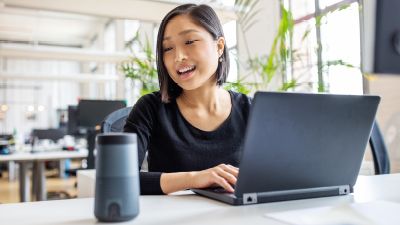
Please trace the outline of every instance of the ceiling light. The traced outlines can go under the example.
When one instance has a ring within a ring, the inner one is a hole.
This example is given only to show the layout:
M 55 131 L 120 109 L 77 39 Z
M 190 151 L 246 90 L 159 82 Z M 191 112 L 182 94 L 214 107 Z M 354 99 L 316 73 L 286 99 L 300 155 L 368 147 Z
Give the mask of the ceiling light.
M 43 105 L 39 105 L 38 107 L 38 111 L 42 112 L 43 110 L 44 112 L 45 107 Z
M 33 112 L 34 111 L 34 107 L 35 106 L 31 105 L 30 106 L 29 105 L 27 109 L 28 111 L 29 112 Z
M 0 107 L 0 110 L 4 112 L 6 112 L 8 109 L 8 105 L 4 104 L 3 103 Z

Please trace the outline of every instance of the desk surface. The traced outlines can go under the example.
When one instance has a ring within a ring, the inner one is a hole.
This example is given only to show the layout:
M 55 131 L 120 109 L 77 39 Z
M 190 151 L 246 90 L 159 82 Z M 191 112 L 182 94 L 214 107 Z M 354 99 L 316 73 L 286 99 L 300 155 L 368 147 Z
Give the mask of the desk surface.
M 19 152 L 7 155 L 0 155 L 0 162 L 5 161 L 23 161 L 44 160 L 55 160 L 59 159 L 76 158 L 83 158 L 87 157 L 88 153 L 88 149 L 81 149 L 77 151 L 47 151 L 31 153 L 32 152 L 23 152 L 19 153 Z
M 231 225 L 238 224 L 269 224 L 274 225 L 284 224 L 266 216 L 267 213 L 282 212 L 293 210 L 326 206 L 334 206 L 349 203 L 369 202 L 379 200 L 385 200 L 400 203 L 400 174 L 393 174 L 376 176 L 359 177 L 354 194 L 346 196 L 309 199 L 243 206 L 231 206 L 212 200 L 195 195 L 188 191 L 166 196 L 140 196 L 140 215 L 135 219 L 121 224 L 183 224 L 187 225 L 192 224 L 227 224 Z M 73 225 L 94 224 L 98 221 L 94 218 L 93 211 L 94 198 L 50 201 L 8 204 L 0 205 L 0 220 L 2 224 L 54 224 Z

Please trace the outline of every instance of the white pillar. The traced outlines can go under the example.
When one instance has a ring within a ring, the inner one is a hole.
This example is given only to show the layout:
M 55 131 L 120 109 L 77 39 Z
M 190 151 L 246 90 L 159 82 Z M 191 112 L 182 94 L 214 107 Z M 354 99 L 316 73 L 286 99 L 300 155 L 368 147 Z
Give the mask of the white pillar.
M 255 21 L 257 21 L 253 26 L 244 33 L 242 29 L 238 26 L 237 30 L 238 50 L 238 54 L 241 65 L 247 65 L 247 60 L 251 57 L 261 56 L 265 55 L 269 55 L 270 50 L 275 36 L 277 32 L 278 27 L 280 18 L 280 6 L 279 1 L 275 0 L 264 0 L 258 2 L 253 12 L 260 10 L 258 14 L 254 18 Z M 275 79 L 269 86 L 270 89 L 275 89 L 279 87 L 281 83 L 281 79 Z M 249 70 L 240 65 L 239 70 L 239 76 L 244 76 Z M 252 79 L 248 81 L 255 81 Z
M 148 40 L 149 41 L 151 46 L 153 50 L 155 49 L 154 42 L 154 30 L 155 24 L 150 22 L 140 22 L 140 26 L 138 30 L 138 31 L 140 35 L 140 39 L 144 45 L 146 42 L 146 36 Z
M 116 51 L 120 52 L 124 51 L 125 43 L 125 38 L 124 34 L 125 34 L 124 20 L 115 20 L 116 30 L 115 28 L 116 36 Z M 126 99 L 125 90 L 125 76 L 119 69 L 119 65 L 117 65 L 117 70 L 118 80 L 116 83 L 116 98 L 119 99 Z
M 90 84 L 90 97 L 93 98 L 104 99 L 105 97 L 105 92 L 104 90 L 105 86 L 103 82 L 96 82 L 98 83 L 94 83 Z M 99 28 L 97 35 L 97 38 L 96 49 L 101 51 L 105 50 L 105 31 L 107 24 L 107 23 L 103 25 L 102 24 Z M 104 64 L 102 63 L 97 63 L 97 69 L 95 73 L 98 74 L 104 74 Z M 96 76 L 95 74 L 92 76 Z M 109 22 L 112 23 L 113 21 Z

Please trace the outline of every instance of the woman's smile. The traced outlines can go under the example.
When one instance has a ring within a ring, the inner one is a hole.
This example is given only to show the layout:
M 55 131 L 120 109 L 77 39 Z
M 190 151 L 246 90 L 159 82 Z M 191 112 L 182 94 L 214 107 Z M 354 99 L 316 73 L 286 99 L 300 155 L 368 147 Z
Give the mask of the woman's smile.
M 178 70 L 177 68 L 177 73 L 179 77 L 179 79 L 183 81 L 186 80 L 190 79 L 196 70 L 196 66 L 192 65 L 193 66 L 180 66 Z

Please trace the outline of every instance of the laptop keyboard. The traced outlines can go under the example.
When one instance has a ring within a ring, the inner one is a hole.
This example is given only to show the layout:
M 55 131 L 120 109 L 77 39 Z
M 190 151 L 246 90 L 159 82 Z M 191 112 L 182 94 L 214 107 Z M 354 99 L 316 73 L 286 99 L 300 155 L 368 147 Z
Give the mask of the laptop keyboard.
M 216 188 L 210 188 L 209 190 L 216 193 L 228 193 L 224 188 L 220 187 Z
M 231 194 L 231 192 L 229 192 L 223 188 L 221 187 L 216 187 L 212 188 L 209 188 L 205 189 L 213 192 L 216 193 L 227 193 Z M 231 186 L 234 188 L 235 188 L 235 186 Z

